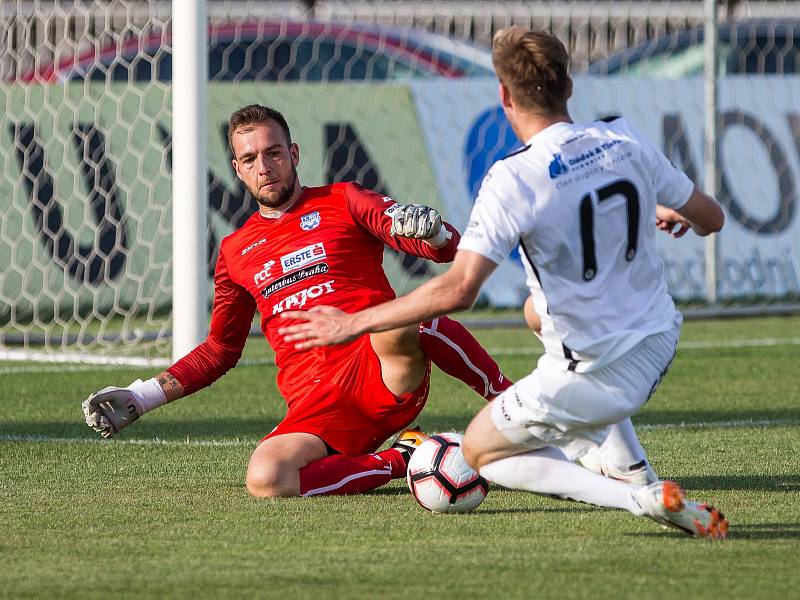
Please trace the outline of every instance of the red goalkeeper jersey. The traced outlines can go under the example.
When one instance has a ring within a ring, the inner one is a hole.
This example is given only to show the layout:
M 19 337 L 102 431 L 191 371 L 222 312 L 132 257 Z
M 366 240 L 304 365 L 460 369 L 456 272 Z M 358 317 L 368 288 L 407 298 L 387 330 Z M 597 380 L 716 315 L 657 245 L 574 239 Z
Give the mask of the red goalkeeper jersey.
M 326 365 L 348 350 L 348 345 L 316 348 L 298 352 L 277 333 L 278 328 L 292 322 L 280 318 L 280 312 L 291 309 L 309 309 L 316 305 L 331 305 L 350 313 L 393 299 L 395 295 L 382 268 L 384 244 L 409 254 L 439 262 L 448 262 L 453 259 L 459 239 L 457 231 L 446 223 L 453 236 L 444 247 L 434 248 L 423 241 L 390 236 L 394 201 L 351 182 L 305 189 L 298 201 L 278 218 L 268 218 L 256 213 L 240 228 L 222 241 L 214 278 L 215 291 L 210 331 L 207 339 L 169 369 L 189 394 L 211 384 L 237 363 L 246 342 L 255 310 L 261 313 L 261 329 L 275 352 L 279 389 L 290 404 L 302 398 L 306 382 L 324 378 Z

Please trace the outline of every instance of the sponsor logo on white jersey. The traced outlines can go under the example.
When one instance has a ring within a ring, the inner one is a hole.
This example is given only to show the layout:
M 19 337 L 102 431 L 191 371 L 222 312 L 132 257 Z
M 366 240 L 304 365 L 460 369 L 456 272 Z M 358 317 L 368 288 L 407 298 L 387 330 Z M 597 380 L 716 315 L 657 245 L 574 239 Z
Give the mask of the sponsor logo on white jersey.
M 309 264 L 317 262 L 325 258 L 326 254 L 323 243 L 319 242 L 305 247 L 280 257 L 283 274 L 295 270 L 305 266 Z
M 314 229 L 320 225 L 321 221 L 320 215 L 318 211 L 313 211 L 313 212 L 302 215 L 300 225 L 301 229 L 306 230 L 310 230 Z
M 464 232 L 462 237 L 473 237 L 479 239 L 481 239 L 485 236 L 481 228 L 481 224 L 477 221 L 470 221 L 467 226 Z
M 549 175 L 552 180 L 570 171 L 566 164 L 564 164 L 561 153 L 557 153 L 553 155 L 553 159 L 549 165 Z
M 241 250 L 241 256 L 243 256 L 249 252 L 253 249 L 265 243 L 267 238 L 263 238 L 259 240 Z
M 275 262 L 273 259 L 263 264 L 262 270 L 258 272 L 254 275 L 254 283 L 258 286 L 266 282 L 271 276 L 271 268 L 274 266 Z
M 301 308 L 305 305 L 308 299 L 313 299 L 325 294 L 333 293 L 334 289 L 333 287 L 334 279 L 317 285 L 311 286 L 296 293 L 284 298 L 273 306 L 272 311 L 273 315 L 278 314 L 286 310 Z

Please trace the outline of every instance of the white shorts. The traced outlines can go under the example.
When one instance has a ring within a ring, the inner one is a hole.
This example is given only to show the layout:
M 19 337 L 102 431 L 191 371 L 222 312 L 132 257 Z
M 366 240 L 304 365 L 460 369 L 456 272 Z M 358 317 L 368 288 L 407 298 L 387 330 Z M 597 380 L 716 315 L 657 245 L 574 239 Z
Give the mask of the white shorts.
M 547 445 L 559 446 L 570 457 L 577 458 L 603 443 L 608 434 L 610 426 L 638 412 L 648 400 L 667 371 L 675 355 L 680 327 L 678 323 L 672 330 L 647 337 L 630 351 L 609 365 L 587 373 L 564 370 L 547 354 L 543 355 L 532 373 L 517 382 L 494 400 L 491 411 L 493 424 L 511 442 L 535 449 Z

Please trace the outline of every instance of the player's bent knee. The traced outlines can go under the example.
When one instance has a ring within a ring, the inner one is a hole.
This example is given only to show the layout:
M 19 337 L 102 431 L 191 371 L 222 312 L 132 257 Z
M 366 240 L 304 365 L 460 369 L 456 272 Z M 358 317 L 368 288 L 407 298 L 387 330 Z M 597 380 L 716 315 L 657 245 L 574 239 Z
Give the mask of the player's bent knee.
M 483 466 L 482 454 L 475 444 L 472 443 L 472 439 L 465 434 L 464 440 L 462 442 L 462 453 L 465 460 L 469 466 L 477 471 Z
M 497 451 L 490 451 L 483 449 L 477 449 L 470 445 L 464 446 L 462 443 L 462 453 L 467 464 L 473 469 L 478 472 L 484 467 L 505 457 L 504 453 Z
M 470 423 L 466 429 L 462 443 L 462 453 L 466 462 L 474 469 L 479 471 L 481 467 L 515 452 L 508 452 L 513 446 L 504 435 L 498 431 L 492 420 L 492 412 L 494 404 L 500 400 L 496 399 L 483 408 Z
M 470 423 L 466 429 L 462 443 L 462 453 L 465 460 L 469 466 L 476 470 L 483 466 L 481 459 L 483 452 L 483 447 L 480 423 L 483 410 L 477 417 Z
M 478 463 L 478 455 L 468 446 L 462 445 L 462 453 L 465 461 L 469 466 L 477 471 L 479 470 Z
M 295 489 L 290 486 L 283 485 L 279 482 L 248 477 L 246 484 L 247 490 L 252 496 L 260 498 L 294 497 L 299 496 L 299 490 Z
M 256 465 L 250 465 L 247 472 L 246 485 L 248 492 L 255 497 L 295 497 L 300 495 L 299 479 L 291 477 L 292 473 L 287 473 L 287 469 L 278 463 L 260 462 Z

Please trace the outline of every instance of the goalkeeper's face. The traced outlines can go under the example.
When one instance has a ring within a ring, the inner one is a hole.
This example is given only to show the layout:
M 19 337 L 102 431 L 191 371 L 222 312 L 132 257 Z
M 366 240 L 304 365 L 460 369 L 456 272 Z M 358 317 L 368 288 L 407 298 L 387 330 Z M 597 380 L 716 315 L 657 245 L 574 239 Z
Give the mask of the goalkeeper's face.
M 268 208 L 278 208 L 293 199 L 301 190 L 298 179 L 296 167 L 299 161 L 299 150 L 296 144 L 289 143 L 284 132 L 276 122 L 268 121 L 267 123 L 255 124 L 249 127 L 240 127 L 232 136 L 232 145 L 235 156 L 233 164 L 237 174 L 255 200 L 262 206 Z

